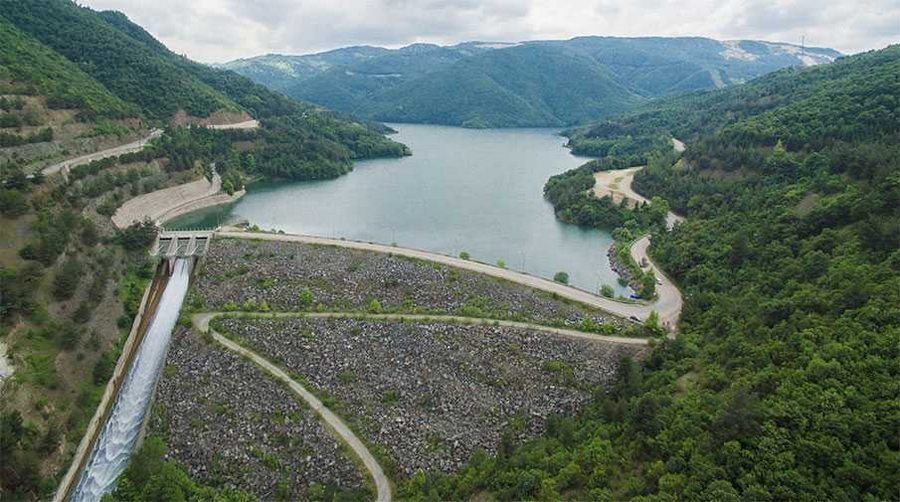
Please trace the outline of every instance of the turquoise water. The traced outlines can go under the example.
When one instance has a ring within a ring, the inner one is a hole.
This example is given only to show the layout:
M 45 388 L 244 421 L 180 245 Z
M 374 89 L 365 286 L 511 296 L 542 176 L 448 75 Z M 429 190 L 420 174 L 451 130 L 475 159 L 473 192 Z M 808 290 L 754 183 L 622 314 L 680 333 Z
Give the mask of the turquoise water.
M 250 185 L 247 196 L 231 206 L 214 208 L 187 215 L 166 225 L 172 227 L 210 226 L 246 220 L 265 229 L 277 229 L 292 233 L 344 238 L 410 247 L 451 255 L 467 251 L 473 259 L 490 263 L 503 259 L 509 268 L 549 278 L 561 270 L 570 274 L 570 284 L 596 293 L 601 283 L 610 284 L 618 293 L 627 293 L 610 269 L 606 253 L 613 240 L 608 232 L 581 228 L 558 221 L 542 193 L 544 183 L 552 175 L 577 167 L 588 160 L 571 155 L 554 129 L 499 129 L 479 130 L 427 125 L 391 124 L 398 132 L 393 138 L 410 146 L 414 156 L 398 159 L 382 159 L 357 162 L 353 172 L 335 180 L 311 182 L 263 182 Z

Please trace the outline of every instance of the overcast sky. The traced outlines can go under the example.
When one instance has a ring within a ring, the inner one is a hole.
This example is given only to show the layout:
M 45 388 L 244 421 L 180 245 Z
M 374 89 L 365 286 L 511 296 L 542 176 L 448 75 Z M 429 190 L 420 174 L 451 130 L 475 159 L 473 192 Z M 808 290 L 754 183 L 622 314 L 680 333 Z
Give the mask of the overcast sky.
M 372 45 L 396 47 L 416 42 L 450 44 L 466 41 L 516 41 L 540 39 L 561 39 L 584 35 L 635 36 L 705 36 L 718 39 L 752 39 L 796 43 L 805 35 L 807 45 L 830 47 L 849 54 L 900 42 L 900 0 L 77 0 L 81 4 L 100 10 L 119 9 L 175 51 L 203 62 L 221 62 L 268 53 L 303 54 L 351 45 Z

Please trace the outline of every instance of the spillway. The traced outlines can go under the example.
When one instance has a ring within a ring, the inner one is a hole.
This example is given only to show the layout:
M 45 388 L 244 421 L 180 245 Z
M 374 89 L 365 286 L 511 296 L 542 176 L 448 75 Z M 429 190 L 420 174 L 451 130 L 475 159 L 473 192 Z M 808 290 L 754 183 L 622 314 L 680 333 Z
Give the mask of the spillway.
M 167 347 L 189 284 L 190 274 L 190 259 L 178 259 L 172 274 L 161 296 L 155 313 L 118 394 L 113 408 L 99 436 L 71 498 L 75 502 L 95 502 L 114 488 L 117 478 L 126 467 L 139 435 L 150 403 L 159 372 L 164 361 Z

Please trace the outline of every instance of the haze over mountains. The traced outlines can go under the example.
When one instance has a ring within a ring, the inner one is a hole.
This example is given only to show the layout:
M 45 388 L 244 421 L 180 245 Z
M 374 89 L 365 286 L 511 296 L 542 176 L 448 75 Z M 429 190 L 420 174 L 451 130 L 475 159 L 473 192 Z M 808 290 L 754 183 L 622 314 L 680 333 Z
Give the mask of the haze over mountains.
M 841 55 L 836 50 L 747 40 L 719 41 L 706 38 L 638 38 L 580 37 L 569 40 L 510 43 L 469 42 L 451 46 L 416 44 L 397 49 L 363 46 L 344 48 L 316 54 L 293 56 L 272 54 L 234 61 L 221 65 L 289 96 L 370 119 L 385 121 L 432 123 L 473 127 L 564 126 L 601 118 L 626 111 L 653 98 L 699 90 L 719 88 L 742 82 L 783 67 L 829 63 Z

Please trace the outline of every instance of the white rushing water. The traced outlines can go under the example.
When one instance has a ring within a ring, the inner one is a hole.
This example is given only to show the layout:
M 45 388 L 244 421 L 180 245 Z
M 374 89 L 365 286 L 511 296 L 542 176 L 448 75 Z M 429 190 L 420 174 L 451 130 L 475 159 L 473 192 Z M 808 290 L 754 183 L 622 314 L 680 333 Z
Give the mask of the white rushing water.
M 146 415 L 157 378 L 165 357 L 167 346 L 179 314 L 180 308 L 188 288 L 190 268 L 188 260 L 178 259 L 174 271 L 161 297 L 154 317 L 121 387 L 113 408 L 102 430 L 71 498 L 75 502 L 96 502 L 107 492 L 113 489 L 117 478 L 127 465 Z

